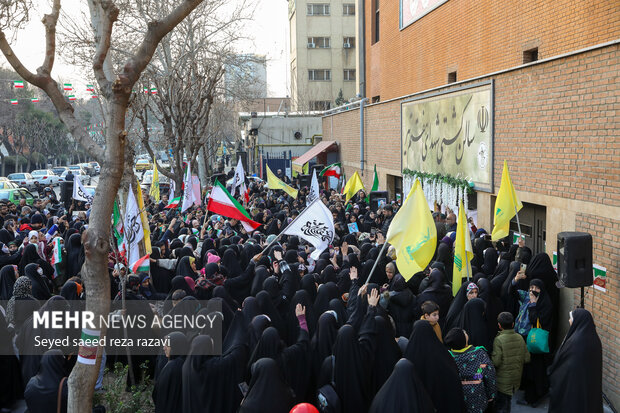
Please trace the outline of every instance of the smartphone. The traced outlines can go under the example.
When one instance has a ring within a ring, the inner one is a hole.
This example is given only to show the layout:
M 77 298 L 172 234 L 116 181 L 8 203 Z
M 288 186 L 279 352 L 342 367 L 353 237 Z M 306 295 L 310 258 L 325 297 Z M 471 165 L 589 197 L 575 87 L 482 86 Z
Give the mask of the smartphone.
M 525 271 L 527 267 L 527 264 L 523 264 L 523 262 L 520 267 L 521 272 L 522 271 Z

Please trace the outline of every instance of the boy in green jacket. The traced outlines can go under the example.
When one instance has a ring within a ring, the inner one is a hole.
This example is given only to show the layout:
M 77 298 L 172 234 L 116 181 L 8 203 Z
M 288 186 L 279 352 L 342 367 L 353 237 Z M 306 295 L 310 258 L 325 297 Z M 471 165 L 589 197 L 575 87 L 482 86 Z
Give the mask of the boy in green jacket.
M 521 336 L 514 331 L 514 319 L 511 313 L 507 312 L 501 312 L 498 317 L 499 332 L 494 340 L 492 359 L 496 369 L 497 394 L 496 401 L 496 405 L 497 413 L 510 413 L 512 396 L 519 387 L 521 379 L 524 363 L 530 362 L 530 356 L 526 344 Z

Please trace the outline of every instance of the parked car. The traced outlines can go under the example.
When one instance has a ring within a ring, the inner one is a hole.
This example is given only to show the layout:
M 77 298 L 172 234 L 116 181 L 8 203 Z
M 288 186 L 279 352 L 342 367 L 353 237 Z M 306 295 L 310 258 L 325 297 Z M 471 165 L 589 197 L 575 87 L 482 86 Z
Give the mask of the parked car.
M 53 167 L 52 170 L 53 171 L 55 175 L 59 176 L 68 169 L 67 167 L 63 166 L 59 166 L 57 167 Z
M 23 188 L 13 188 L 7 189 L 0 190 L 0 200 L 7 200 L 19 206 L 20 199 L 25 199 L 27 205 L 32 205 L 34 201 L 34 196 L 27 190 Z
M 68 169 L 73 171 L 75 175 L 75 171 L 83 171 L 81 172 L 85 175 L 87 174 L 86 170 L 79 165 L 72 165 L 68 166 Z
M 43 186 L 55 186 L 59 185 L 60 179 L 52 170 L 36 170 L 31 172 L 31 175 Z
M 135 170 L 138 171 L 142 171 L 149 170 L 153 169 L 153 166 L 151 162 L 147 159 L 140 159 L 136 162 L 135 166 Z
M 81 167 L 88 175 L 93 176 L 95 175 L 95 168 L 89 163 L 81 163 L 77 165 Z
M 75 176 L 80 176 L 80 180 L 83 185 L 90 185 L 91 183 L 91 178 L 89 175 L 85 174 L 83 170 L 80 168 L 80 169 L 71 171 L 74 175 Z M 65 182 L 66 180 L 66 176 L 70 170 L 66 170 L 60 177 L 60 182 Z
M 7 176 L 8 179 L 12 182 L 21 187 L 28 189 L 34 189 L 36 180 L 32 175 L 28 173 L 14 173 Z
M 148 191 L 149 190 L 153 180 L 153 176 L 154 170 L 148 170 L 143 173 L 141 185 Z M 159 180 L 160 194 L 167 193 L 170 187 L 170 182 L 169 178 L 159 173 Z
M 99 175 L 100 173 L 100 164 L 99 166 L 98 162 L 90 162 L 90 165 L 94 168 L 95 172 L 95 175 Z

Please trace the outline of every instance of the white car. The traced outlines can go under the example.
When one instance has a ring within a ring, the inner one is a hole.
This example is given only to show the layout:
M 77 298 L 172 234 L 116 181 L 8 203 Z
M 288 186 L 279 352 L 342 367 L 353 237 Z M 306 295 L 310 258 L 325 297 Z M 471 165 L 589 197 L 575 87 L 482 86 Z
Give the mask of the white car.
M 34 179 L 32 175 L 28 173 L 14 173 L 7 176 L 10 181 L 14 183 L 20 187 L 28 189 L 34 189 L 36 179 Z
M 52 170 L 36 170 L 31 172 L 32 177 L 39 182 L 41 186 L 55 186 L 59 185 L 60 179 Z
M 152 184 L 154 171 L 152 170 L 149 170 L 145 171 L 142 177 L 142 184 L 144 185 L 148 185 L 150 186 Z M 159 174 L 159 180 L 160 184 L 165 183 L 169 183 L 169 178 L 160 173 Z
M 72 172 L 74 176 L 80 176 L 80 180 L 83 185 L 90 185 L 91 183 L 91 177 L 83 172 L 80 167 L 80 170 L 74 170 L 70 171 Z M 65 182 L 66 180 L 66 176 L 70 170 L 66 170 L 60 177 L 60 182 Z

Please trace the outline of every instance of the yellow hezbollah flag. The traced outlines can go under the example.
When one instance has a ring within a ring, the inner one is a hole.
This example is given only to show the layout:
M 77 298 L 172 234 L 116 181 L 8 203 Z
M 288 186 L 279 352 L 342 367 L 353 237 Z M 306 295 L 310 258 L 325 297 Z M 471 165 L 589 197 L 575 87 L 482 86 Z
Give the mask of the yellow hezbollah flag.
M 500 188 L 498 194 L 495 205 L 494 227 L 492 233 L 492 240 L 496 241 L 509 235 L 509 225 L 510 221 L 523 206 L 516 194 L 510 179 L 509 173 L 506 160 L 504 160 L 503 170 Z
M 365 189 L 362 182 L 357 170 L 353 175 L 347 182 L 343 191 L 345 195 L 345 203 L 347 202 L 361 190 Z
M 464 277 L 471 278 L 471 264 L 470 262 L 473 257 L 473 253 L 467 220 L 462 200 L 460 200 L 456 234 L 454 257 L 452 287 L 454 297 L 461 286 L 463 276 Z
M 143 229 L 144 233 L 144 242 L 146 254 L 151 254 L 152 250 L 151 245 L 150 234 L 151 236 L 149 224 L 146 214 L 144 210 L 144 202 L 141 188 L 139 181 L 137 186 L 136 185 L 138 207 L 140 208 L 140 215 Z
M 297 199 L 298 190 L 295 189 L 288 185 L 277 177 L 270 169 L 267 164 L 267 181 L 269 189 L 275 190 L 276 189 L 280 189 L 284 191 L 292 197 Z
M 157 202 L 161 201 L 160 200 L 160 196 L 159 179 L 157 165 L 155 160 L 154 159 L 153 166 L 153 177 L 149 192 L 149 195 Z
M 408 281 L 415 274 L 424 270 L 434 255 L 437 241 L 436 227 L 422 189 L 420 182 L 416 179 L 411 191 L 394 217 L 389 227 L 386 239 L 395 248 L 397 256 L 396 263 L 402 276 Z

